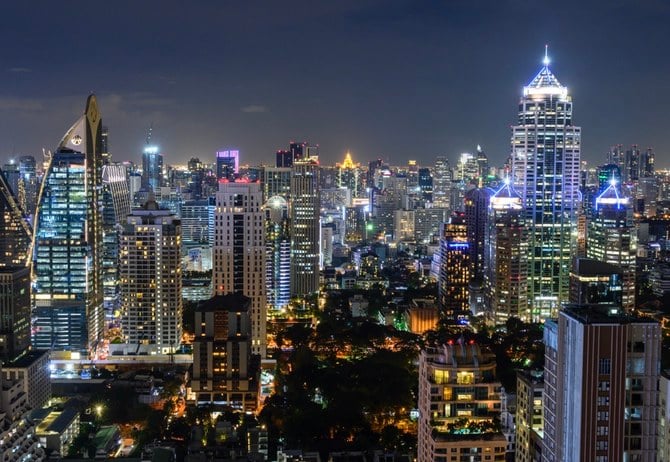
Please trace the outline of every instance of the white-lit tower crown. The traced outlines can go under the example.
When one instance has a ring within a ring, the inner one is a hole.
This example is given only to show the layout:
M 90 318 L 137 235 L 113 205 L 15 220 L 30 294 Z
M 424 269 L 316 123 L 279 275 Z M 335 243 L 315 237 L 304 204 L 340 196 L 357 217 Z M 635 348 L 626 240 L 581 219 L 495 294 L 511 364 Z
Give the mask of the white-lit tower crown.
M 572 101 L 567 88 L 559 83 L 549 69 L 549 60 L 545 53 L 544 65 L 538 74 L 524 89 L 519 105 L 518 124 L 512 127 L 512 173 L 515 188 L 522 198 L 528 229 L 529 263 L 528 267 L 529 301 L 533 320 L 542 320 L 556 315 L 561 303 L 568 301 L 569 285 L 569 272 L 576 241 L 576 214 L 579 202 L 579 175 L 581 128 L 572 125 Z

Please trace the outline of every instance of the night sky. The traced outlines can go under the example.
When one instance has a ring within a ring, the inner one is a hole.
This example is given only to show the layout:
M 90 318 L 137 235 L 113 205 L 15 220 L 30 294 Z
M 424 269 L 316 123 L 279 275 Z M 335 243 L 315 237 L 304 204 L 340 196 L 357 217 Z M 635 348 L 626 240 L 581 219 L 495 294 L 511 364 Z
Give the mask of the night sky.
M 380 157 L 399 164 L 411 158 L 432 164 L 436 155 L 446 155 L 454 162 L 461 151 L 472 151 L 480 143 L 493 162 L 500 165 L 509 153 L 510 125 L 514 123 L 521 89 L 540 69 L 545 43 L 549 44 L 552 71 L 574 96 L 574 123 L 583 128 L 583 159 L 601 163 L 610 144 L 654 146 L 659 166 L 670 166 L 668 129 L 670 100 L 670 2 L 662 0 L 554 1 L 524 0 L 363 0 L 300 1 L 66 0 L 3 2 L 0 11 L 0 161 L 19 154 L 41 155 L 42 147 L 54 149 L 64 132 L 82 112 L 87 94 L 97 93 L 104 122 L 109 128 L 113 159 L 138 161 L 147 128 L 153 122 L 154 138 L 171 164 L 196 156 L 211 162 L 217 148 L 238 147 L 244 163 L 273 163 L 275 150 L 286 147 L 290 140 L 307 140 L 320 145 L 322 162 L 329 163 L 341 159 L 348 148 L 358 162 Z

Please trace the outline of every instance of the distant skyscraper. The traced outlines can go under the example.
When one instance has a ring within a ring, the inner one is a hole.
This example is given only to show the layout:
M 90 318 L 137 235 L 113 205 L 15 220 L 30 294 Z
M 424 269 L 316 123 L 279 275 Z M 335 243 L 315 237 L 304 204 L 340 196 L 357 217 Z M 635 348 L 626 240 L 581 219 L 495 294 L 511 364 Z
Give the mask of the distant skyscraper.
M 595 205 L 588 223 L 586 256 L 598 260 L 620 266 L 623 277 L 623 308 L 627 310 L 635 309 L 637 238 L 637 227 L 633 219 L 633 209 L 630 199 L 624 192 L 616 179 L 611 179 L 609 185 L 595 200 Z
M 14 359 L 26 351 L 30 345 L 30 328 L 31 300 L 30 285 L 31 281 L 29 268 L 24 266 L 10 267 L 0 267 L 0 359 L 5 363 Z
M 34 156 L 22 156 L 19 161 L 20 179 L 20 183 L 18 199 L 21 206 L 27 215 L 32 218 L 35 214 L 39 184 L 37 176 L 36 163 Z
M 611 305 L 568 305 L 560 311 L 558 321 L 548 320 L 544 329 L 545 347 L 544 434 L 542 460 L 549 462 L 574 461 L 655 461 L 658 395 L 658 383 L 660 367 L 661 339 L 660 324 L 651 318 L 632 316 Z
M 100 211 L 102 181 L 101 122 L 95 96 L 88 97 L 85 114 L 68 130 L 53 155 L 45 173 L 36 217 L 34 280 L 33 298 L 35 303 L 33 333 L 33 346 L 39 349 L 47 349 L 80 351 L 93 348 L 102 337 L 104 318 L 103 305 L 102 262 L 103 229 Z
M 290 198 L 291 192 L 291 182 L 292 168 L 286 167 L 274 167 L 276 168 L 266 167 L 264 173 L 264 177 L 262 181 L 263 187 L 264 197 L 268 199 L 275 196 L 282 196 L 287 202 Z
M 286 308 L 290 300 L 291 280 L 291 240 L 289 232 L 290 228 L 290 220 L 288 214 L 288 204 L 285 198 L 281 196 L 274 196 L 269 198 L 265 205 L 266 247 L 267 248 L 266 279 L 268 308 L 272 310 L 280 310 Z
M 213 250 L 213 274 L 215 295 L 242 294 L 251 299 L 251 312 L 252 352 L 264 357 L 266 352 L 266 316 L 267 310 L 265 226 L 265 219 L 263 211 L 263 196 L 260 183 L 240 180 L 233 182 L 222 180 L 216 196 L 215 223 L 215 238 Z
M 573 251 L 576 245 L 576 214 L 579 203 L 579 173 L 581 129 L 572 125 L 572 102 L 566 87 L 562 86 L 548 68 L 549 60 L 545 57 L 544 66 L 531 82 L 524 88 L 519 107 L 518 125 L 512 127 L 512 174 L 515 189 L 523 199 L 529 232 L 529 302 L 534 320 L 541 320 L 555 315 L 561 303 L 567 301 L 569 288 L 569 273 Z
M 159 148 L 156 146 L 146 146 L 143 151 L 142 164 L 142 188 L 151 191 L 157 192 L 159 188 L 163 185 L 163 155 L 159 152 Z
M 444 156 L 438 156 L 436 160 L 433 175 L 433 203 L 435 207 L 449 209 L 451 205 L 450 202 L 450 193 L 452 185 L 453 174 L 449 165 L 448 159 Z
M 477 188 L 466 192 L 464 201 L 465 209 L 465 220 L 467 231 L 470 254 L 471 275 L 472 279 L 483 279 L 485 270 L 485 249 L 488 227 L 488 212 L 490 199 L 494 191 L 488 188 Z
M 469 284 L 471 279 L 469 255 L 470 255 L 466 224 L 463 213 L 454 213 L 451 217 L 449 223 L 444 223 L 442 228 L 440 242 L 440 268 L 438 282 L 438 301 L 443 317 L 454 319 L 467 319 L 470 313 L 469 308 Z
M 150 354 L 171 354 L 181 345 L 183 307 L 182 302 L 181 245 L 181 227 L 180 220 L 168 210 L 160 209 L 155 201 L 151 200 L 141 209 L 135 210 L 128 216 L 121 235 L 120 267 L 122 312 L 122 329 L 130 352 Z
M 106 315 L 109 316 L 120 307 L 119 268 L 119 234 L 121 225 L 125 223 L 127 215 L 131 213 L 131 201 L 125 165 L 109 163 L 103 166 L 102 173 L 103 184 L 102 195 L 103 250 L 103 256 L 102 260 L 103 270 L 104 304 Z
M 487 284 L 490 291 L 490 306 L 496 324 L 503 324 L 511 317 L 517 317 L 527 322 L 531 321 L 528 305 L 527 276 L 528 266 L 527 242 L 524 212 L 520 196 L 516 192 L 507 180 L 493 195 L 490 200 L 489 213 L 489 232 L 486 253 Z
M 0 267 L 5 266 L 25 266 L 29 264 L 31 260 L 30 249 L 33 231 L 29 219 L 19 205 L 16 197 L 13 193 L 2 171 L 0 169 Z
M 223 179 L 234 180 L 235 176 L 239 171 L 239 150 L 225 150 L 216 152 L 216 174 L 218 179 Z
M 351 193 L 351 197 L 358 197 L 364 194 L 362 190 L 361 192 L 360 164 L 354 163 L 352 159 L 351 154 L 347 151 L 344 161 L 340 164 L 336 164 L 337 172 L 337 186 L 341 188 L 347 188 Z
M 291 296 L 303 296 L 315 293 L 319 288 L 320 234 L 320 195 L 318 186 L 319 182 L 319 165 L 316 158 L 310 157 L 294 162 L 291 180 L 291 200 L 290 205 L 291 227 L 291 255 L 292 259 Z
M 421 193 L 423 201 L 432 202 L 433 194 L 433 178 L 431 172 L 429 168 L 418 168 L 418 187 Z
M 5 164 L 2 169 L 7 183 L 9 186 L 14 196 L 18 198 L 19 196 L 20 173 L 19 166 L 13 159 L 10 163 Z
M 575 258 L 570 275 L 570 303 L 582 305 L 608 305 L 621 306 L 622 300 L 622 271 L 619 266 L 613 265 L 600 260 L 585 258 Z

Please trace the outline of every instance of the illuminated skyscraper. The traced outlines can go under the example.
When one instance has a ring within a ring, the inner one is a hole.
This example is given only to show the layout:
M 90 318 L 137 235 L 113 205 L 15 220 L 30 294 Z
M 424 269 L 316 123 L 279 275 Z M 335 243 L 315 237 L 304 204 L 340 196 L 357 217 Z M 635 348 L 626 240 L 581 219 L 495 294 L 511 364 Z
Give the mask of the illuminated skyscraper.
M 163 185 L 163 155 L 159 152 L 159 148 L 156 146 L 147 145 L 143 150 L 142 165 L 142 187 L 148 191 L 152 191 L 157 192 L 159 188 Z
M 490 307 L 496 324 L 503 324 L 511 317 L 517 317 L 527 322 L 531 321 L 528 309 L 528 288 L 527 281 L 528 261 L 526 231 L 523 206 L 520 196 L 515 192 L 508 180 L 494 194 L 490 199 L 489 214 L 489 232 L 486 251 L 487 284 L 490 288 Z
M 32 236 L 32 230 L 29 219 L 25 214 L 23 209 L 19 205 L 17 199 L 6 180 L 4 173 L 0 169 L 0 267 L 5 266 L 28 266 L 31 259 L 29 254 Z
M 235 176 L 239 171 L 239 150 L 225 150 L 216 152 L 216 171 L 217 179 L 223 179 L 234 180 Z
M 529 302 L 534 320 L 541 320 L 556 314 L 561 303 L 568 301 L 569 273 L 573 251 L 576 245 L 576 214 L 579 203 L 579 173 L 581 128 L 572 125 L 572 101 L 567 88 L 561 85 L 549 69 L 549 59 L 545 56 L 544 65 L 540 71 L 524 89 L 519 105 L 518 124 L 512 127 L 512 175 L 515 189 L 522 197 L 528 226 L 529 254 Z
M 36 162 L 34 156 L 21 156 L 19 162 L 20 179 L 18 197 L 19 203 L 28 217 L 34 217 L 39 186 L 38 181 L 36 167 Z
M 595 199 L 595 203 L 591 218 L 588 220 L 587 243 L 587 257 L 619 266 L 623 277 L 623 298 L 622 305 L 624 309 L 631 310 L 635 308 L 635 293 L 637 242 L 637 228 L 633 219 L 633 207 L 630 200 L 621 188 L 620 182 L 613 178 L 607 188 Z
M 450 194 L 452 185 L 453 173 L 445 156 L 438 156 L 436 160 L 433 175 L 433 203 L 435 207 L 450 209 Z
M 160 209 L 154 200 L 149 200 L 141 209 L 135 210 L 128 216 L 121 235 L 120 254 L 121 298 L 122 306 L 122 330 L 130 352 L 149 354 L 171 354 L 181 345 L 183 307 L 182 301 L 181 244 L 181 224 L 179 219 L 168 210 Z
M 320 238 L 320 195 L 318 187 L 319 181 L 319 165 L 316 157 L 308 157 L 294 162 L 291 180 L 291 200 L 290 204 L 291 226 L 291 255 L 292 261 L 291 272 L 291 296 L 305 296 L 316 292 L 319 288 Z
M 360 164 L 353 162 L 350 152 L 346 152 L 344 162 L 336 164 L 337 172 L 337 186 L 341 188 L 347 188 L 351 193 L 351 198 L 360 197 L 363 192 L 361 186 Z
M 46 171 L 39 200 L 36 221 L 34 259 L 34 305 L 33 345 L 39 349 L 84 351 L 93 348 L 102 335 L 104 318 L 103 310 L 102 257 L 103 232 L 100 208 L 102 183 L 101 122 L 95 95 L 88 98 L 84 115 L 68 130 L 53 155 Z
M 266 318 L 267 308 L 266 273 L 265 220 L 263 209 L 263 196 L 260 183 L 243 180 L 232 182 L 221 180 L 216 196 L 215 215 L 215 237 L 213 251 L 213 271 L 214 291 L 216 295 L 236 294 L 240 293 L 251 299 L 251 309 L 250 313 L 252 341 L 252 352 L 264 357 L 266 349 Z
M 438 282 L 438 301 L 443 316 L 453 319 L 467 319 L 470 313 L 469 308 L 469 284 L 471 279 L 469 255 L 470 255 L 466 224 L 463 213 L 456 213 L 451 216 L 449 223 L 444 223 L 441 230 L 440 247 L 440 266 Z
M 272 310 L 280 310 L 286 307 L 290 301 L 291 279 L 291 240 L 289 232 L 290 226 L 290 220 L 288 216 L 288 202 L 281 196 L 274 196 L 269 198 L 265 205 L 266 246 L 267 250 L 266 275 L 267 294 L 268 308 Z

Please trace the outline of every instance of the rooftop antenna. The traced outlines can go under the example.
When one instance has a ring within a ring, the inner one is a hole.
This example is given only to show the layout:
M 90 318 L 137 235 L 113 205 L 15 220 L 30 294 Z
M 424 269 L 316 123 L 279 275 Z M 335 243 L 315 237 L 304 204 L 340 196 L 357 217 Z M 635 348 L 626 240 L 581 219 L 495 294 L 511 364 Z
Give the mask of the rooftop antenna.
M 546 67 L 550 64 L 550 60 L 548 56 L 548 44 L 545 44 L 545 52 L 544 56 L 543 61 L 544 66 Z
M 147 131 L 146 142 L 147 145 L 149 145 L 151 139 L 153 127 L 153 122 L 151 122 L 150 126 Z

